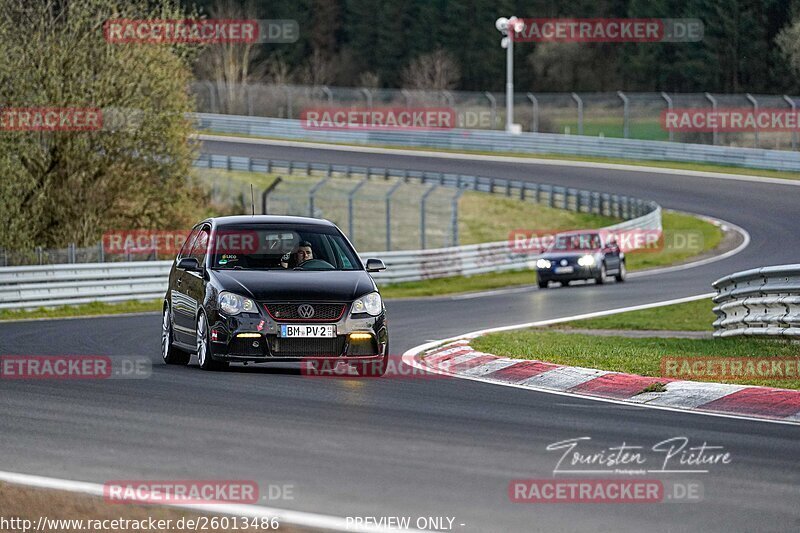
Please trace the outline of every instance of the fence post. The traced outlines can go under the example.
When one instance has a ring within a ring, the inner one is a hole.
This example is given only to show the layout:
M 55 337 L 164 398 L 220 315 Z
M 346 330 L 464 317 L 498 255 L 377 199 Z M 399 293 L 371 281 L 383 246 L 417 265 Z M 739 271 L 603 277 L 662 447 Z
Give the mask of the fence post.
M 667 95 L 667 93 L 662 91 L 661 96 L 667 104 L 668 112 L 672 112 L 674 107 L 673 106 L 673 102 L 672 98 Z M 674 141 L 674 131 L 670 129 L 669 132 L 669 141 Z
M 574 92 L 570 94 L 575 102 L 576 102 L 577 106 L 578 131 L 578 135 L 583 135 L 583 108 L 584 110 L 583 102 L 579 95 Z
M 757 148 L 759 147 L 759 137 L 757 116 L 758 114 L 758 103 L 755 97 L 753 97 L 750 93 L 746 93 L 746 97 L 751 103 L 753 107 L 753 111 L 755 119 L 754 140 L 754 147 Z
M 438 188 L 438 184 L 434 184 L 421 196 L 420 219 L 420 239 L 421 249 L 426 249 L 426 203 L 428 198 L 430 194 Z
M 495 129 L 496 122 L 497 118 L 497 103 L 496 99 L 490 92 L 486 91 L 484 94 L 489 101 L 491 106 L 491 129 Z
M 292 91 L 288 85 L 284 85 L 283 87 L 286 93 L 287 111 L 287 118 L 292 120 L 293 116 L 293 112 Z
M 401 92 L 405 99 L 406 105 L 407 108 L 411 106 L 412 95 L 408 89 L 402 89 Z
M 329 87 L 326 85 L 321 86 L 321 88 L 322 92 L 326 95 L 328 101 L 328 105 L 331 106 L 333 105 L 333 94 Z
M 325 177 L 317 183 L 310 189 L 309 194 L 309 217 L 315 218 L 315 211 L 314 207 L 315 197 L 319 189 L 325 185 L 325 183 L 331 179 L 330 177 Z
M 98 244 L 98 252 L 99 262 L 105 262 L 104 249 L 103 245 L 103 241 L 101 239 Z
M 796 111 L 796 105 L 793 99 L 786 95 L 783 95 L 783 99 L 788 103 L 791 108 L 793 115 Z M 792 130 L 792 149 L 794 152 L 797 148 L 797 143 L 798 135 L 796 130 Z
M 281 176 L 277 176 L 275 180 L 263 191 L 262 196 L 262 214 L 268 214 L 268 197 L 274 190 L 279 184 L 282 180 Z
M 617 91 L 617 95 L 619 96 L 623 103 L 623 136 L 626 140 L 629 136 L 629 100 L 627 96 L 621 91 Z
M 368 109 L 372 109 L 373 104 L 372 95 L 369 89 L 367 88 L 362 88 L 361 87 L 360 92 L 365 95 Z
M 534 94 L 528 91 L 527 96 L 532 104 L 532 115 L 531 132 L 538 132 L 539 120 L 539 105 L 538 100 Z
M 451 220 L 452 246 L 459 246 L 458 217 L 458 206 L 459 200 L 463 193 L 464 193 L 464 189 L 459 189 L 453 197 L 452 199 Z
M 386 250 L 391 252 L 391 197 L 396 191 L 404 182 L 398 181 L 387 193 L 385 197 L 386 223 Z
M 368 178 L 365 177 L 353 188 L 348 192 L 348 224 L 349 236 L 350 240 L 354 240 L 354 197 L 358 190 L 368 182 Z
M 704 92 L 705 96 L 709 101 L 712 105 L 712 111 L 716 114 L 717 108 L 717 101 L 709 92 Z M 718 131 L 716 127 L 714 127 L 712 137 L 712 141 L 713 145 L 718 145 Z

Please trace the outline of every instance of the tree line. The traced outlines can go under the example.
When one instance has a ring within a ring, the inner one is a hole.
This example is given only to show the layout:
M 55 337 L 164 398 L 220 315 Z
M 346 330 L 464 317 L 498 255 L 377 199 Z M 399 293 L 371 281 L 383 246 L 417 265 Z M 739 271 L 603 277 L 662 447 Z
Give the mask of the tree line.
M 472 90 L 503 90 L 506 58 L 494 22 L 498 16 L 600 18 L 697 18 L 704 22 L 705 36 L 699 43 L 519 43 L 515 48 L 516 82 L 519 89 L 543 92 L 626 90 L 630 91 L 782 93 L 796 91 L 800 26 L 792 22 L 800 17 L 800 0 L 574 0 L 567 2 L 532 0 L 266 0 L 251 3 L 222 0 L 201 0 L 197 6 L 205 12 L 228 5 L 261 19 L 294 19 L 300 23 L 300 40 L 293 44 L 256 45 L 252 52 L 247 82 Z M 208 79 L 210 72 L 198 69 L 197 76 Z

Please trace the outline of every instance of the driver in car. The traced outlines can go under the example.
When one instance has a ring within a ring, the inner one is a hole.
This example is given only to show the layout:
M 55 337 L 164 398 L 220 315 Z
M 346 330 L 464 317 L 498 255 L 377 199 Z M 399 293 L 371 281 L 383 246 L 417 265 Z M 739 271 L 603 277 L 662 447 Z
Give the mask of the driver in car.
M 296 248 L 291 254 L 286 262 L 282 261 L 281 265 L 285 268 L 293 268 L 301 264 L 314 258 L 313 255 L 313 250 L 310 242 L 306 241 L 301 241 Z

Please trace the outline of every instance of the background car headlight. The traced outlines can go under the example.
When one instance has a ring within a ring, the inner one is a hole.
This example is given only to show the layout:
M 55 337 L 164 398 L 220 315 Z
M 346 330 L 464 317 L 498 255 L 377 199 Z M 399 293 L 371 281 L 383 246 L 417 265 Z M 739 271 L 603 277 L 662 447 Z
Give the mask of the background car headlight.
M 252 299 L 228 292 L 222 292 L 219 294 L 218 301 L 220 310 L 229 315 L 235 315 L 242 312 L 251 313 L 256 312 L 256 306 Z
M 366 313 L 373 316 L 381 315 L 382 309 L 382 302 L 380 294 L 377 292 L 372 292 L 354 301 L 352 307 L 351 314 Z
M 584 255 L 578 259 L 578 264 L 585 267 L 592 266 L 595 264 L 595 260 L 594 256 L 590 255 Z
M 548 269 L 551 267 L 551 263 L 549 260 L 545 259 L 538 259 L 536 262 L 536 267 L 542 269 Z

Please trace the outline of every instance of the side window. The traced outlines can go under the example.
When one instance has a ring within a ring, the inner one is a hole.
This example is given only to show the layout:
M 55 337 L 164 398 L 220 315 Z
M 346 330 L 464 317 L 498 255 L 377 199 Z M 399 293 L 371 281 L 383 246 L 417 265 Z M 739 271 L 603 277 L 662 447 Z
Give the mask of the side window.
M 199 231 L 199 232 L 192 248 L 191 256 L 197 259 L 199 264 L 203 266 L 206 257 L 209 241 L 210 230 L 208 226 L 203 226 Z
M 195 238 L 198 233 L 200 228 L 196 226 L 190 233 L 184 242 L 179 252 L 178 259 L 189 256 Z
M 334 238 L 328 238 L 331 244 L 335 254 L 336 266 L 345 270 L 353 270 L 354 267 L 347 254 L 343 249 L 341 244 L 338 239 Z

